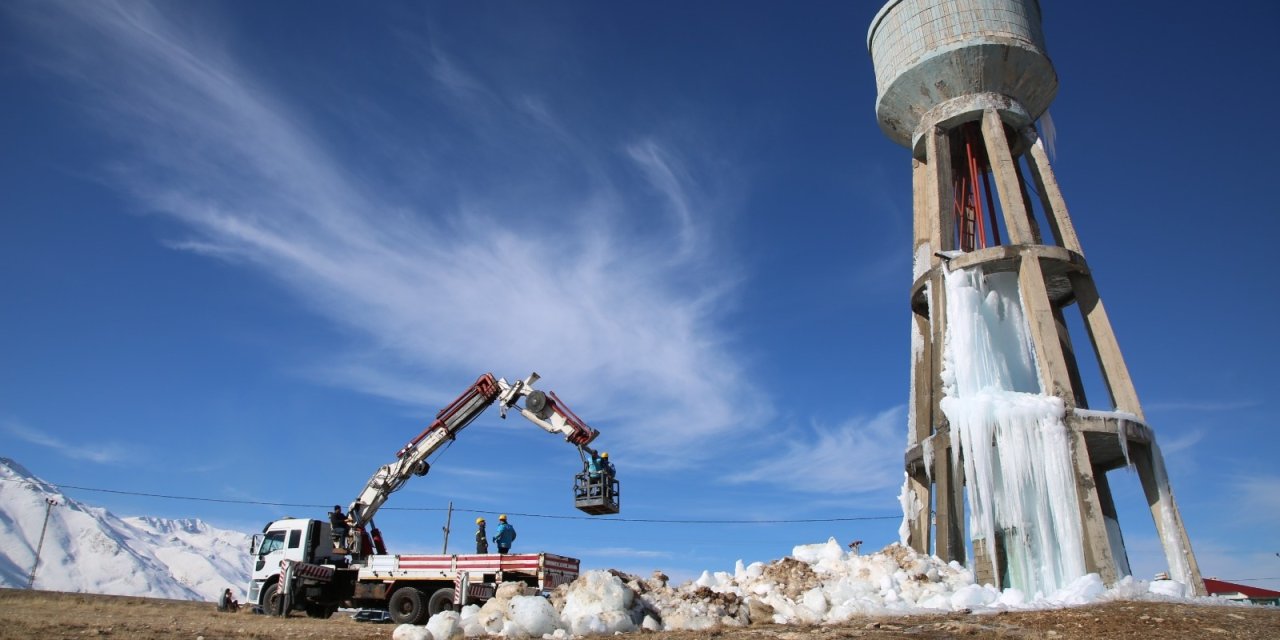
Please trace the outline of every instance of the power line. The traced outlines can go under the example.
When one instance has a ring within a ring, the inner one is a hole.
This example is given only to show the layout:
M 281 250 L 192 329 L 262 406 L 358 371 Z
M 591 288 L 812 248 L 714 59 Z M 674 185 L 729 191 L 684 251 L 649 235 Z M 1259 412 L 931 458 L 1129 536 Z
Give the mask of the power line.
M 485 515 L 503 513 L 513 516 L 544 519 L 639 523 L 684 524 L 793 524 L 902 519 L 900 515 L 801 519 L 669 519 L 625 518 L 544 514 L 472 509 L 453 507 L 455 512 L 473 513 Z M 176 500 L 281 507 L 328 509 L 329 505 L 214 498 L 119 490 L 46 482 L 45 484 L 62 489 Z M 446 508 L 416 507 L 397 507 L 383 506 L 381 510 L 419 512 L 444 512 Z M 25 480 L 0 479 L 15 482 L 25 482 Z
M 733 520 L 702 519 L 698 520 L 622 518 L 603 518 L 587 516 L 577 516 L 525 513 L 506 511 L 508 515 L 531 518 L 637 523 L 683 524 L 793 524 L 885 520 L 896 520 L 902 517 L 897 515 L 803 519 Z M 40 481 L 44 484 L 62 489 L 177 500 L 250 505 L 326 509 L 328 505 L 211 498 L 195 496 L 185 496 L 109 489 L 52 483 Z M 446 508 L 414 507 L 382 507 L 383 510 L 422 512 L 446 511 Z M 1226 581 L 1242 582 L 1280 580 L 1279 576 L 1258 578 L 1234 578 Z M 499 511 L 465 509 L 454 507 L 453 511 L 491 515 Z M 0 478 L 0 481 L 17 482 L 32 482 L 28 480 Z

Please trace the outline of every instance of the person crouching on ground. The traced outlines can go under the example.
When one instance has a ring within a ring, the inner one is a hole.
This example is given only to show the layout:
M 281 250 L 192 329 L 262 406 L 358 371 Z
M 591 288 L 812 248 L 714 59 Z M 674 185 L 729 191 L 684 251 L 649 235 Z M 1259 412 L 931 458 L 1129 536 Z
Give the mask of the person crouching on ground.
M 225 589 L 220 598 L 217 607 L 217 611 L 222 612 L 237 612 L 239 608 L 239 603 L 234 597 L 230 588 Z

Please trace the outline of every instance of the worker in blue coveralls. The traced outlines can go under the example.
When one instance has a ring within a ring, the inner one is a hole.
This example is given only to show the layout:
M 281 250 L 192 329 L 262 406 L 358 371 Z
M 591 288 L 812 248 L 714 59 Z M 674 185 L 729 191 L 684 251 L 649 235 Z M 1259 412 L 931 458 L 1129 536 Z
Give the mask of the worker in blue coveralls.
M 609 455 L 607 452 L 599 453 L 593 452 L 587 466 L 587 470 L 589 477 L 593 480 L 598 479 L 602 473 L 609 477 L 615 476 L 615 468 L 609 460 Z
M 497 546 L 498 554 L 505 554 L 509 552 L 512 544 L 516 537 L 516 531 L 507 521 L 507 516 L 503 514 L 499 516 L 499 523 L 496 534 L 493 539 Z
M 595 496 L 600 494 L 601 487 L 608 485 L 615 472 L 613 465 L 609 461 L 607 452 L 597 453 L 593 451 L 587 465 L 587 471 L 591 488 L 590 495 Z M 600 482 L 602 473 L 604 476 L 604 483 Z

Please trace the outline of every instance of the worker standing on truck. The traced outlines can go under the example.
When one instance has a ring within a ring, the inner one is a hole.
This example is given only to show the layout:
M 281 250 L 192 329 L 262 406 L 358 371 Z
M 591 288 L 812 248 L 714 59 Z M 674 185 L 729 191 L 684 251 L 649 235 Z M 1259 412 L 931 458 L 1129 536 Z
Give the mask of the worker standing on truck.
M 486 521 L 482 516 L 475 520 L 478 528 L 475 537 L 477 554 L 488 554 L 488 540 L 486 530 Z
M 346 517 L 340 505 L 335 505 L 333 511 L 329 513 L 329 520 L 331 525 L 333 545 L 335 549 L 343 547 L 345 539 L 349 530 Z
M 509 553 L 512 544 L 516 537 L 516 531 L 507 521 L 507 516 L 503 514 L 498 517 L 500 523 L 498 527 L 497 532 L 493 539 L 497 545 L 499 555 Z

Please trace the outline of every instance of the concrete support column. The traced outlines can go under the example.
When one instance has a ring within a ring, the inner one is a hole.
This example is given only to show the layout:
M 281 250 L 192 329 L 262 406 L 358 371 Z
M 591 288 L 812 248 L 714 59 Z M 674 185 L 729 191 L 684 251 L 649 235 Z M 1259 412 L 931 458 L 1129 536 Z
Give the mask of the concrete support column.
M 1022 193 L 1003 122 L 995 109 L 988 108 L 984 113 L 982 125 L 983 135 L 992 173 L 995 178 L 999 199 L 1005 222 L 1010 244 L 1031 244 L 1035 242 L 1035 236 L 1031 227 L 1031 218 L 1022 197 Z
M 1105 472 L 1095 467 L 1093 471 L 1095 485 L 1099 494 L 1101 510 L 1104 516 L 1118 520 L 1118 515 L 1111 492 L 1108 479 L 1106 477 Z
M 924 473 L 917 472 L 913 473 L 908 472 L 908 490 L 913 492 L 921 507 L 920 511 L 908 522 L 908 539 L 907 544 L 918 553 L 925 554 L 931 554 L 932 486 Z
M 1121 578 L 1131 573 L 1131 569 L 1127 555 L 1127 550 L 1119 524 L 1119 515 L 1114 502 L 1113 496 L 1105 470 L 1095 466 L 1093 470 L 1093 477 L 1100 502 L 1101 510 L 1104 517 L 1113 520 L 1118 524 L 1115 530 L 1108 529 L 1108 540 L 1117 571 L 1117 576 Z M 1115 539 L 1111 539 L 1114 534 Z
M 1104 516 L 1104 512 L 1086 445 L 1084 432 L 1074 429 L 1070 429 L 1071 453 L 1076 472 L 1077 495 L 1081 522 L 1083 550 L 1086 571 L 1099 574 L 1105 584 L 1112 585 L 1119 579 Z
M 1043 391 L 1062 399 L 1068 414 L 1073 408 L 1074 395 L 1070 383 L 1070 376 L 1060 344 L 1057 321 L 1051 305 L 1045 285 L 1045 278 L 1038 258 L 1030 254 L 1023 254 L 1019 271 L 1019 283 L 1023 309 L 1028 323 Z M 1077 496 L 1082 530 L 1083 551 L 1087 570 L 1098 573 L 1107 584 L 1113 584 L 1117 578 L 1100 500 L 1093 478 L 1093 468 L 1082 430 L 1070 429 L 1072 463 L 1076 471 Z
M 1063 313 L 1062 308 L 1055 305 L 1052 309 L 1059 338 L 1059 343 L 1064 355 L 1072 389 L 1073 389 L 1075 406 L 1085 408 L 1089 407 L 1083 381 L 1079 369 L 1078 361 L 1072 344 Z
M 1196 595 L 1206 595 L 1203 580 L 1169 483 L 1159 448 L 1153 443 L 1149 446 L 1131 446 L 1130 456 L 1136 466 L 1145 495 L 1170 568 L 1171 577 L 1187 582 Z M 1187 567 L 1188 575 L 1183 576 L 1172 575 L 1179 561 Z M 1162 484 L 1165 489 L 1164 496 L 1160 490 Z
M 989 555 L 987 539 L 983 538 L 974 538 L 973 543 L 973 559 L 971 565 L 974 576 L 975 583 L 979 585 L 993 585 L 999 587 L 1003 581 L 1003 574 L 997 574 L 997 559 Z M 997 545 L 996 554 L 1000 553 L 999 545 Z
M 945 560 L 965 561 L 963 527 L 963 470 L 952 463 L 949 421 L 940 408 L 941 399 L 945 396 L 942 378 L 943 356 L 946 334 L 946 292 L 941 268 L 932 270 L 928 285 L 930 322 L 928 335 L 929 355 L 928 385 L 920 388 L 918 392 L 928 394 L 921 402 L 928 404 L 934 433 L 934 465 L 932 476 L 935 487 L 934 497 L 936 520 L 934 527 L 936 554 Z
M 931 434 L 933 426 L 933 405 L 929 392 L 933 384 L 931 377 L 933 369 L 933 344 L 929 318 L 913 313 L 913 330 L 919 337 L 921 349 L 912 353 L 911 374 L 911 395 L 909 407 L 913 427 L 909 434 L 908 450 L 925 442 Z M 930 526 L 932 510 L 932 485 L 924 471 L 908 467 L 908 488 L 922 507 L 909 524 L 907 544 L 921 554 L 930 553 Z
M 1033 212 L 1033 206 L 1024 176 L 1019 162 L 1017 158 L 1013 158 L 1013 166 L 1019 189 L 1019 194 L 1023 207 L 1026 212 L 1028 224 L 1034 244 L 1043 244 L 1042 236 L 1039 224 Z
M 914 429 L 909 435 L 909 447 L 919 444 L 931 435 L 934 423 L 934 409 L 931 397 L 934 350 L 930 316 L 913 312 L 913 347 L 918 335 L 920 350 L 912 352 L 910 399 L 909 409 Z M 941 260 L 933 254 L 940 245 L 940 228 L 932 221 L 936 216 L 936 207 L 929 195 L 934 167 L 913 159 L 914 212 L 913 279 Z
M 935 252 L 952 250 L 956 247 L 953 208 L 954 197 L 952 175 L 950 141 L 948 133 L 940 128 L 934 128 L 926 141 L 926 161 L 929 167 L 926 179 L 925 208 L 932 213 L 926 222 L 929 236 Z M 933 254 L 931 264 L 936 267 L 940 262 L 940 258 Z
M 1090 274 L 1073 273 L 1069 277 L 1084 323 L 1095 351 L 1103 380 L 1116 410 L 1134 414 L 1145 424 L 1145 418 L 1134 386 L 1105 310 Z
M 1028 162 L 1037 191 L 1040 195 L 1046 219 L 1057 244 L 1078 254 L 1083 255 L 1082 247 L 1072 224 L 1066 204 L 1044 148 L 1037 136 L 1031 145 L 1027 155 Z M 1032 131 L 1029 135 L 1036 135 Z
M 1047 292 L 1044 274 L 1038 258 L 1031 254 L 1023 253 L 1019 268 L 1019 288 L 1023 310 L 1028 324 L 1043 392 L 1063 399 L 1070 411 L 1074 397 L 1070 384 L 1070 377 L 1060 344 L 1056 319 Z
M 913 201 L 913 271 L 912 278 L 916 278 L 937 259 L 931 256 L 937 249 L 931 236 L 932 221 L 930 217 L 934 214 L 928 195 L 930 188 L 930 173 L 933 167 L 919 160 L 912 159 Z
M 948 431 L 940 431 L 935 446 L 933 478 L 937 488 L 935 520 L 936 536 L 936 555 L 945 561 L 956 561 L 962 564 L 966 563 L 964 532 L 963 469 L 953 463 L 952 450 Z

